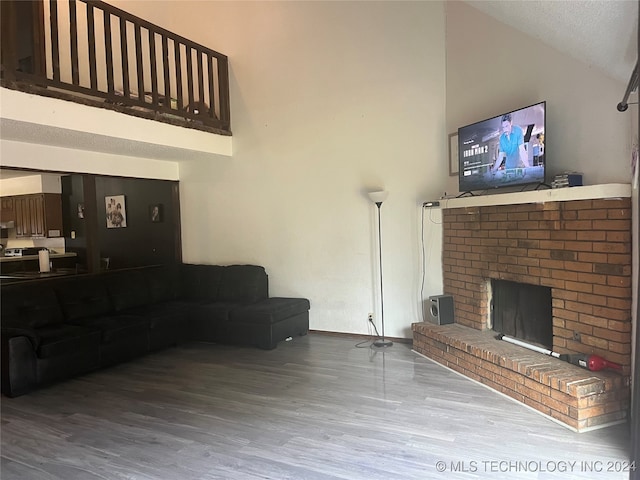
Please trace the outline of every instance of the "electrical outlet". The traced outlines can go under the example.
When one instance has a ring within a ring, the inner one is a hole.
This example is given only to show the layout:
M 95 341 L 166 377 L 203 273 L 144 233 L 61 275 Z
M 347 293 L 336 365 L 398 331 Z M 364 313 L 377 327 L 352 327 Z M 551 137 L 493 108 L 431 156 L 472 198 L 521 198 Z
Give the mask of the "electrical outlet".
M 373 322 L 373 313 L 369 313 L 368 316 L 368 320 L 369 322 Z
M 581 334 L 579 332 L 575 331 L 573 333 L 573 340 L 579 342 L 581 342 Z

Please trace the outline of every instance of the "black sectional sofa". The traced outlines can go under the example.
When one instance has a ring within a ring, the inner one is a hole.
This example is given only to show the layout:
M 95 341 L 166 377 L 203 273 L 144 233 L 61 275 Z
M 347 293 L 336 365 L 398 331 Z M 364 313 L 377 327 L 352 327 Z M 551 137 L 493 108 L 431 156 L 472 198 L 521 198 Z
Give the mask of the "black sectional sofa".
M 185 341 L 203 341 L 227 344 L 256 346 L 263 349 L 274 349 L 280 341 L 289 337 L 307 334 L 309 326 L 309 300 L 302 298 L 270 298 L 268 294 L 268 277 L 263 267 L 251 265 L 234 265 L 228 266 L 179 264 L 116 271 L 91 275 L 81 275 L 3 285 L 1 289 L 1 392 L 10 397 L 21 395 L 37 387 L 131 359 Z

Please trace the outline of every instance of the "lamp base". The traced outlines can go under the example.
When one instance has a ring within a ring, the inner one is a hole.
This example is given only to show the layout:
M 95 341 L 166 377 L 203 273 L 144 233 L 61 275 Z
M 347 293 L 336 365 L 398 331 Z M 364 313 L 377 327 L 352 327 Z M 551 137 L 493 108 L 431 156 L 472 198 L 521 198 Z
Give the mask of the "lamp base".
M 375 347 L 383 348 L 384 347 L 389 347 L 393 345 L 393 342 L 388 340 L 380 339 L 376 340 L 375 340 L 372 345 Z

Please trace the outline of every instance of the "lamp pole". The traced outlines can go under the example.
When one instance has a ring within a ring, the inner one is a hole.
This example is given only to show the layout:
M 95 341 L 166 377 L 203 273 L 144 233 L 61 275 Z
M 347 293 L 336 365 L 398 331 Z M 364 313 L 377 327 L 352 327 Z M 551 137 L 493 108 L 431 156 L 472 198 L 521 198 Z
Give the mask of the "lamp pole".
M 380 291 L 381 318 L 382 336 L 373 342 L 373 346 L 378 347 L 388 347 L 393 345 L 393 342 L 385 339 L 384 308 L 383 280 L 382 257 L 381 230 L 381 207 L 388 194 L 386 191 L 370 192 L 369 194 L 370 198 L 377 205 L 378 221 L 378 238 L 379 260 Z

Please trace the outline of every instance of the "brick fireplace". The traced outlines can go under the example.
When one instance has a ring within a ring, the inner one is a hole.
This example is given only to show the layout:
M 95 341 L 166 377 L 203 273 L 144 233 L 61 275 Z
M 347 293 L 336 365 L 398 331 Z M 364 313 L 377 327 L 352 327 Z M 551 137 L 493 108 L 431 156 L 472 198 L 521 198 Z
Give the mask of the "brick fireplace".
M 454 297 L 455 323 L 451 325 L 413 324 L 414 350 L 518 400 L 576 430 L 581 431 L 622 421 L 626 418 L 629 396 L 628 380 L 631 362 L 631 214 L 630 189 L 625 185 L 607 185 L 456 199 L 443 206 L 443 292 Z M 495 339 L 490 316 L 492 278 L 551 288 L 553 350 L 559 353 L 581 353 L 596 354 L 623 366 L 622 374 L 613 371 L 591 372 L 559 360 Z

